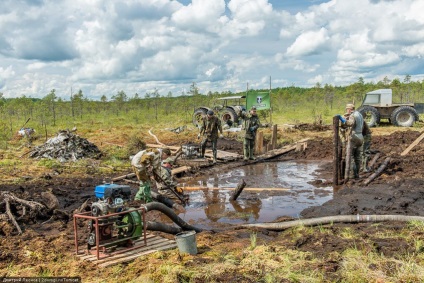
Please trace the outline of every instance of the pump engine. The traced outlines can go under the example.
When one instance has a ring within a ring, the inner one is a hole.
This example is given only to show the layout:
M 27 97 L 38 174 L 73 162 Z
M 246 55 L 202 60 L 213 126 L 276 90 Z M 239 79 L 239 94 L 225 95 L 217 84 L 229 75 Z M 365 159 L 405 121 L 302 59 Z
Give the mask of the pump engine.
M 88 225 L 89 233 L 87 241 L 89 250 L 96 245 L 96 220 L 98 224 L 98 245 L 105 250 L 121 246 L 132 247 L 133 241 L 141 237 L 143 230 L 143 223 L 141 213 L 137 210 L 133 208 L 127 208 L 126 203 L 130 198 L 131 194 L 130 187 L 125 185 L 109 184 L 97 185 L 95 189 L 95 194 L 97 201 L 92 203 L 90 215 L 97 218 L 90 220 Z

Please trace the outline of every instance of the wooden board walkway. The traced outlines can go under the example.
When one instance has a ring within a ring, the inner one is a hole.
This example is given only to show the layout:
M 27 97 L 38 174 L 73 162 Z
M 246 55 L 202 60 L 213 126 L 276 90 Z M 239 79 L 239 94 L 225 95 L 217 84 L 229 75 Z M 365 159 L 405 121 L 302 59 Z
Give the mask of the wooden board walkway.
M 175 241 L 164 238 L 160 236 L 147 233 L 146 237 L 147 239 L 147 246 L 144 246 L 144 242 L 143 237 L 135 242 L 135 247 L 139 246 L 140 247 L 125 252 L 113 254 L 108 257 L 104 257 L 97 260 L 97 256 L 95 254 L 88 253 L 87 250 L 80 250 L 77 256 L 82 260 L 92 262 L 96 264 L 100 267 L 106 267 L 123 263 L 132 261 L 141 256 L 156 252 L 157 251 L 172 249 L 176 248 L 177 246 Z M 116 250 L 119 252 L 119 249 Z

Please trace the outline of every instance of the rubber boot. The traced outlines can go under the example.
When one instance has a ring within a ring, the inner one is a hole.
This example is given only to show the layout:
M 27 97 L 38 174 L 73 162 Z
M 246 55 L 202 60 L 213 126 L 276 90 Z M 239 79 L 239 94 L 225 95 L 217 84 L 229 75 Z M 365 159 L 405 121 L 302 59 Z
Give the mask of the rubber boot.
M 250 148 L 249 155 L 249 159 L 251 160 L 255 160 L 256 159 L 253 155 L 253 153 L 255 149 L 254 148 Z
M 249 155 L 249 160 L 256 160 L 255 156 L 254 158 L 253 150 L 250 150 Z
M 366 173 L 369 172 L 369 168 L 367 167 L 368 159 L 369 158 L 364 158 L 362 162 L 362 172 Z
M 217 153 L 215 150 L 213 153 L 213 162 L 214 164 L 217 163 Z
M 244 161 L 245 161 L 249 160 L 248 153 L 246 148 L 244 148 Z
M 202 145 L 201 149 L 201 153 L 200 158 L 204 158 L 205 156 L 205 154 L 206 146 L 203 147 Z

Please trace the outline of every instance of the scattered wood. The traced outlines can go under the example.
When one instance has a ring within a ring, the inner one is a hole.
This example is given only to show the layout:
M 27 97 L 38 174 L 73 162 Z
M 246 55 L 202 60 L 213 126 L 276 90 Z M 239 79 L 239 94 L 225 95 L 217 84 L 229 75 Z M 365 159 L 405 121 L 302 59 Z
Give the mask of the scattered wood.
M 167 146 L 166 145 L 162 143 L 158 140 L 157 136 L 152 133 L 151 130 L 153 129 L 151 129 L 148 131 L 151 136 L 153 136 L 157 143 L 158 144 L 163 146 Z
M 147 246 L 144 245 L 143 239 L 137 240 L 134 243 L 134 249 L 124 252 L 118 254 L 119 250 L 109 256 L 98 259 L 96 255 L 83 250 L 78 251 L 77 256 L 82 260 L 95 263 L 98 267 L 102 267 L 101 268 L 120 264 L 132 261 L 138 258 L 151 253 L 163 250 L 174 249 L 178 246 L 175 241 L 164 238 L 160 236 L 146 233 Z
M 281 155 L 296 149 L 298 143 L 304 143 L 308 141 L 309 139 L 310 138 L 306 138 L 299 141 L 293 145 L 287 146 L 282 147 L 284 148 L 276 149 L 272 150 L 260 156 L 258 156 L 258 159 L 267 160 Z M 306 144 L 304 147 L 306 148 Z
M 211 187 L 195 187 L 192 186 L 188 187 L 183 187 L 183 190 L 191 191 L 198 190 L 236 190 L 236 188 L 229 188 Z M 268 191 L 266 190 L 275 191 L 287 191 L 291 189 L 287 188 L 255 188 L 251 187 L 253 188 L 243 188 L 243 191 Z
M 16 228 L 19 234 L 22 234 L 22 230 L 16 220 L 10 208 L 10 204 L 14 202 L 19 204 L 24 205 L 22 215 L 26 214 L 25 205 L 33 210 L 33 212 L 40 213 L 45 207 L 45 206 L 37 202 L 24 200 L 17 197 L 12 193 L 6 191 L 0 192 L 0 196 L 3 200 L 0 204 L 5 203 L 6 210 L 6 214 L 9 221 L 13 222 L 12 223 Z
M 81 213 L 91 210 L 90 208 L 89 201 L 90 203 L 90 198 L 86 198 L 88 199 L 85 201 L 84 202 L 75 212 L 76 213 Z
M 234 201 L 237 200 L 238 197 L 241 193 L 245 187 L 246 185 L 245 181 L 242 178 L 237 185 L 233 193 L 230 198 L 230 201 Z
M 381 165 L 376 171 L 377 172 L 373 173 L 370 177 L 365 180 L 364 185 L 367 185 L 380 175 L 385 169 L 391 161 L 391 157 L 387 157 Z
M 111 179 L 113 181 L 119 181 L 124 179 L 131 178 L 137 175 L 134 173 L 130 173 L 128 174 L 116 177 Z
M 404 156 L 409 153 L 409 151 L 415 147 L 424 137 L 424 133 L 422 133 L 410 146 L 401 153 L 401 156 Z
M 380 153 L 377 153 L 370 162 L 368 166 L 370 170 L 373 170 L 374 166 L 376 162 L 380 156 Z

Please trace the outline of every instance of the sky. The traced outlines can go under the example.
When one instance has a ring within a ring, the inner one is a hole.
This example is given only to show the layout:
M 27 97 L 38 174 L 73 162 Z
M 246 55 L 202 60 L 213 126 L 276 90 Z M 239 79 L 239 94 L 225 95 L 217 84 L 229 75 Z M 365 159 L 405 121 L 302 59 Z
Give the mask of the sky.
M 0 7 L 0 91 L 6 99 L 20 96 L 43 98 L 53 89 L 58 97 L 69 100 L 71 94 L 81 89 L 85 97 L 96 100 L 104 95 L 109 99 L 122 90 L 131 98 L 137 93 L 141 97 L 156 90 L 163 96 L 177 96 L 189 90 L 194 82 L 201 93 L 230 91 L 235 93 L 251 89 L 262 89 L 293 86 L 311 87 L 317 84 L 339 86 L 352 84 L 362 77 L 364 81 L 377 83 L 385 78 L 403 80 L 408 74 L 414 82 L 424 78 L 424 0 L 158 0 L 2 0 Z

